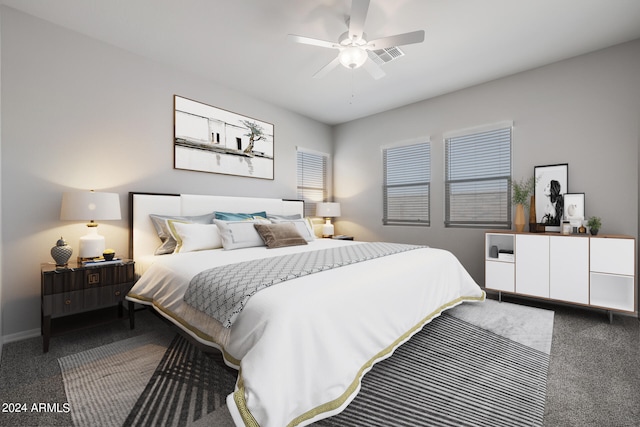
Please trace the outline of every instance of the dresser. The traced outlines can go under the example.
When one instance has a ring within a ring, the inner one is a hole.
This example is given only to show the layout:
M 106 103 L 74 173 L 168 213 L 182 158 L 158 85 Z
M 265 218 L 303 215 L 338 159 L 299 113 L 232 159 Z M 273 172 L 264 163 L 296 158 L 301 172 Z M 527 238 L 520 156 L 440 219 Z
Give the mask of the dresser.
M 607 311 L 610 317 L 616 312 L 637 314 L 636 257 L 636 243 L 634 237 L 618 235 L 563 235 L 556 233 L 525 233 L 494 231 L 487 231 L 485 235 L 485 289 L 498 291 L 500 299 L 503 293 L 513 294 L 603 309 Z

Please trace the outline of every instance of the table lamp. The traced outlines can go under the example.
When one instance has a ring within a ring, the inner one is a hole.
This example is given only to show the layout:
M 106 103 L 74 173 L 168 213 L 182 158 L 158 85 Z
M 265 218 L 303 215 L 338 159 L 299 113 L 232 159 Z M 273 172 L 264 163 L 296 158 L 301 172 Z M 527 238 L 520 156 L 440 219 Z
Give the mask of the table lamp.
M 88 233 L 80 238 L 78 257 L 83 260 L 96 258 L 102 256 L 105 248 L 105 241 L 104 236 L 99 235 L 97 231 L 97 220 L 121 220 L 121 214 L 119 196 L 117 193 L 112 193 L 96 192 L 92 190 L 90 191 L 67 192 L 63 193 L 60 217 L 61 220 L 75 220 L 90 221 L 87 225 L 88 229 Z
M 325 218 L 326 220 L 325 224 L 323 225 L 322 232 L 323 237 L 332 237 L 334 234 L 334 227 L 331 221 L 331 217 L 339 217 L 341 214 L 340 203 L 334 202 L 324 202 L 322 203 L 317 203 L 316 208 L 316 215 Z

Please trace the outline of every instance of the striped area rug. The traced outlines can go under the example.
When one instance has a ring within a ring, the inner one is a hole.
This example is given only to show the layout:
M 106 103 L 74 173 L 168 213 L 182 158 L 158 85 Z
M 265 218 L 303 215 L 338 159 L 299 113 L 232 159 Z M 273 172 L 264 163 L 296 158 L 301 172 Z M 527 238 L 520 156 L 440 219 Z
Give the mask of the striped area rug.
M 341 414 L 312 424 L 318 427 L 360 427 L 471 426 L 503 427 L 543 425 L 546 382 L 553 325 L 553 312 L 488 300 L 479 304 L 464 304 L 446 312 L 434 320 L 395 351 L 393 356 L 378 363 L 363 378 L 361 391 Z M 223 365 L 219 354 L 205 354 L 179 335 L 161 337 L 138 337 L 59 359 L 75 426 L 167 425 L 233 427 L 224 399 L 234 388 L 236 372 Z
M 361 391 L 343 413 L 316 423 L 317 426 L 336 427 L 358 426 L 381 427 L 450 426 L 489 427 L 542 426 L 543 422 L 547 372 L 549 364 L 549 355 L 483 329 L 445 313 L 431 322 L 427 327 L 398 349 L 393 356 L 380 362 L 363 378 Z
M 226 407 L 226 396 L 234 390 L 236 371 L 224 366 L 221 358 L 201 351 L 180 335 L 176 335 L 154 373 L 123 424 L 127 426 L 178 426 L 205 420 L 211 414 L 221 407 Z

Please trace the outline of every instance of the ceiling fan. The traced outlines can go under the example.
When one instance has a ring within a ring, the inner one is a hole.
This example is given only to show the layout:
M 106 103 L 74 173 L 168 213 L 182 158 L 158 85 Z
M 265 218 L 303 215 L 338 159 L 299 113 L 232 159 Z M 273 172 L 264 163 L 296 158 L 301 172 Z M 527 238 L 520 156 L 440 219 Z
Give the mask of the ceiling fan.
M 348 30 L 339 37 L 337 42 L 328 41 L 296 35 L 289 34 L 288 38 L 295 42 L 339 50 L 338 56 L 332 61 L 319 70 L 313 77 L 320 78 L 324 76 L 340 63 L 347 68 L 354 69 L 363 66 L 375 80 L 385 76 L 384 72 L 374 61 L 368 60 L 368 51 L 382 49 L 423 42 L 425 37 L 424 30 L 415 31 L 381 38 L 369 41 L 363 30 L 366 17 L 369 8 L 370 0 L 352 0 L 351 16 L 347 19 Z

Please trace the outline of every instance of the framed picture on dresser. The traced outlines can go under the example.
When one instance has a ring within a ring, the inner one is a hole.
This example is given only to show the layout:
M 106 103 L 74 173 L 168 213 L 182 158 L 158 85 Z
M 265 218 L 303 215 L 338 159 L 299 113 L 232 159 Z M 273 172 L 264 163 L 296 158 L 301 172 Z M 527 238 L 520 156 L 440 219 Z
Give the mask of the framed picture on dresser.
M 564 196 L 564 210 L 563 217 L 564 221 L 569 221 L 574 233 L 576 233 L 578 228 L 581 226 L 586 217 L 585 214 L 585 193 L 566 193 Z
M 536 219 L 537 223 L 545 225 L 545 230 L 559 232 L 564 212 L 564 194 L 568 192 L 568 163 L 551 165 L 535 166 L 534 170 L 535 188 L 535 203 Z

